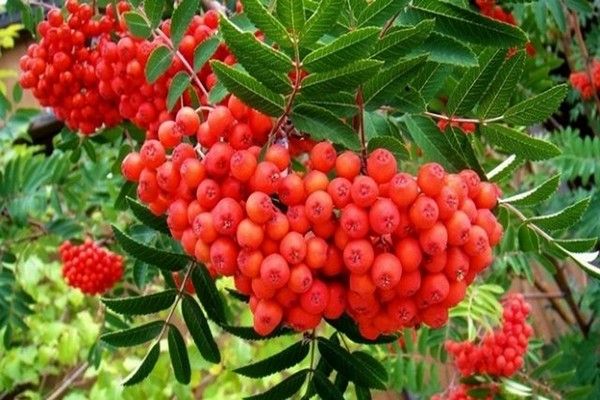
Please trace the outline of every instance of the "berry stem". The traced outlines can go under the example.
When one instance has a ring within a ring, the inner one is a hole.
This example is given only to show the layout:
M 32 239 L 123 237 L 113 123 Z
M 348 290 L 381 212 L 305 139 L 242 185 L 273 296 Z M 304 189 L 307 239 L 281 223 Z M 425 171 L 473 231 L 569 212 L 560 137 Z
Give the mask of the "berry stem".
M 296 42 L 294 42 L 294 69 L 295 77 L 292 90 L 283 113 L 278 119 L 273 128 L 269 137 L 269 143 L 271 143 L 274 137 L 286 121 L 291 111 L 293 104 L 295 98 L 300 88 L 301 77 L 300 58 L 299 53 L 298 46 Z

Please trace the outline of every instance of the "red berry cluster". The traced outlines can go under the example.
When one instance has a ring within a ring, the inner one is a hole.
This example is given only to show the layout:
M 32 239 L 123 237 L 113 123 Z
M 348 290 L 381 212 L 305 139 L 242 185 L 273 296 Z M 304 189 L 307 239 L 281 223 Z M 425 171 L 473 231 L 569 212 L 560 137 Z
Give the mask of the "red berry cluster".
M 523 366 L 523 357 L 527 351 L 528 341 L 533 332 L 532 328 L 526 320 L 530 312 L 530 307 L 521 294 L 511 294 L 503 301 L 503 320 L 501 329 L 486 334 L 478 344 L 469 341 L 461 342 L 448 341 L 445 345 L 447 351 L 455 357 L 457 366 L 462 376 L 470 376 L 474 374 L 485 374 L 496 376 L 510 377 Z
M 121 279 L 123 272 L 123 257 L 100 247 L 92 241 L 87 239 L 84 244 L 77 246 L 72 245 L 70 241 L 65 241 L 59 248 L 60 256 L 63 263 L 62 273 L 68 285 L 79 289 L 84 293 L 92 295 L 103 293 L 110 289 Z
M 438 120 L 437 125 L 439 129 L 443 132 L 447 127 L 449 125 L 453 127 L 457 128 L 461 130 L 466 134 L 471 134 L 475 132 L 476 128 L 476 124 L 472 122 L 461 122 L 453 120 L 451 116 L 451 119 L 449 120 L 442 119 Z
M 583 100 L 588 100 L 592 98 L 594 93 L 594 87 L 598 92 L 600 89 L 600 60 L 594 59 L 591 71 L 592 75 L 592 81 L 586 71 L 574 72 L 570 75 L 570 82 L 573 87 L 578 90 Z
M 161 122 L 173 119 L 175 113 L 168 112 L 166 100 L 169 87 L 175 75 L 179 72 L 189 73 L 183 61 L 189 66 L 193 65 L 194 49 L 212 35 L 218 26 L 218 14 L 212 10 L 201 16 L 194 16 L 179 45 L 179 55 L 173 54 L 172 63 L 167 71 L 151 84 L 146 81 L 145 71 L 149 56 L 156 47 L 167 44 L 170 37 L 170 20 L 164 21 L 160 28 L 163 35 L 150 40 L 136 38 L 128 31 L 123 31 L 117 42 L 103 41 L 100 47 L 102 58 L 97 67 L 97 75 L 100 80 L 99 91 L 104 98 L 116 101 L 121 117 L 130 120 L 140 128 L 147 130 L 147 137 L 155 139 Z M 212 72 L 208 63 L 196 75 L 198 81 L 194 81 L 192 86 L 202 104 L 207 104 L 206 96 L 197 85 L 199 81 L 205 91 L 210 90 L 216 83 L 216 78 Z M 232 65 L 235 61 L 223 43 L 212 57 Z M 186 91 L 183 96 L 183 104 L 192 104 L 191 94 Z
M 336 319 L 346 312 L 356 320 L 364 337 L 372 338 L 423 322 L 434 327 L 441 327 L 448 319 L 448 309 L 458 303 L 476 274 L 492 263 L 492 247 L 501 239 L 502 228 L 490 210 L 496 205 L 499 193 L 494 185 L 481 181 L 475 172 L 469 170 L 448 175 L 440 165 L 432 163 L 422 167 L 417 177 L 398 172 L 395 157 L 385 149 L 373 150 L 366 162 L 366 174 L 361 173 L 362 163 L 358 154 L 348 151 L 338 154 L 330 142 L 312 144 L 308 171 L 301 174 L 290 169 L 291 161 L 284 139 L 268 147 L 262 158 L 258 156 L 272 126 L 271 119 L 249 108 L 232 96 L 225 106 L 213 107 L 202 124 L 192 109 L 181 108 L 174 121 L 164 121 L 159 128 L 158 140 L 146 140 L 139 153 L 131 153 L 123 162 L 123 174 L 127 179 L 138 182 L 138 196 L 157 214 L 168 213 L 167 221 L 173 236 L 181 242 L 185 250 L 207 265 L 215 275 L 233 276 L 238 291 L 249 295 L 255 330 L 262 335 L 268 334 L 282 322 L 300 331 L 315 328 L 323 317 Z M 181 137 L 195 135 L 199 146 L 181 143 Z
M 503 9 L 500 5 L 496 5 L 496 0 L 475 0 L 475 3 L 478 7 L 483 15 L 487 16 L 498 21 L 504 22 L 511 25 L 517 25 L 517 21 L 512 13 Z M 536 50 L 530 42 L 525 44 L 525 48 L 529 56 L 533 56 L 536 54 Z M 517 53 L 517 48 L 511 48 L 506 56 L 510 57 Z
M 59 9 L 53 9 L 48 12 L 47 19 L 38 25 L 38 32 L 41 38 L 39 43 L 33 44 L 28 48 L 27 54 L 20 59 L 20 67 L 23 72 L 19 80 L 22 87 L 31 90 L 41 105 L 53 108 L 57 117 L 65 122 L 70 129 L 78 130 L 85 134 L 92 134 L 100 125 L 113 126 L 122 121 L 114 99 L 107 99 L 99 93 L 97 67 L 102 58 L 100 52 L 93 39 L 100 38 L 100 42 L 108 40 L 111 32 L 119 29 L 119 24 L 109 14 L 98 19 L 93 19 L 93 8 L 87 4 L 80 4 L 75 0 L 69 0 L 66 4 L 68 16 L 65 20 Z
M 95 18 L 91 7 L 87 4 L 79 4 L 77 0 L 70 0 L 65 4 L 68 17 L 64 20 L 60 10 L 55 8 L 48 13 L 47 19 L 37 26 L 42 40 L 28 49 L 28 54 L 21 59 L 20 66 L 23 72 L 20 78 L 21 86 L 30 89 L 43 106 L 52 107 L 57 117 L 65 122 L 70 129 L 78 130 L 85 134 L 92 134 L 101 126 L 114 126 L 126 118 L 147 132 L 147 137 L 154 139 L 161 123 L 174 118 L 175 112 L 168 112 L 166 101 L 168 90 L 174 76 L 181 71 L 187 72 L 193 63 L 194 52 L 198 45 L 213 35 L 218 25 L 218 13 L 212 10 L 201 16 L 194 16 L 177 49 L 179 54 L 174 54 L 170 68 L 152 84 L 148 83 L 145 74 L 146 65 L 152 51 L 160 45 L 168 44 L 170 36 L 170 20 L 164 21 L 159 29 L 162 34 L 149 41 L 137 38 L 128 31 L 121 14 L 129 10 L 131 5 L 121 0 L 115 9 L 112 4 L 108 5 L 103 16 Z M 207 104 L 206 94 L 216 83 L 216 78 L 207 62 L 192 80 L 192 88 L 202 104 Z M 232 65 L 236 61 L 224 44 L 220 45 L 212 57 Z M 182 99 L 185 105 L 192 104 L 192 94 L 186 90 Z

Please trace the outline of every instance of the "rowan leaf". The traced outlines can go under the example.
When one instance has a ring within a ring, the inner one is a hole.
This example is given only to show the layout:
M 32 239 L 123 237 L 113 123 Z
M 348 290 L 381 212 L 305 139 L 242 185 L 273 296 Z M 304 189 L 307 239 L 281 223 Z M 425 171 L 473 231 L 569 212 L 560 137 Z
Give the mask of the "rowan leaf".
M 169 112 L 172 111 L 177 102 L 183 94 L 188 87 L 190 83 L 191 79 L 189 75 L 184 71 L 180 71 L 172 78 L 171 83 L 168 90 L 167 101 L 167 109 Z
M 344 398 L 342 393 L 323 373 L 318 370 L 315 370 L 311 382 L 314 386 L 315 390 L 319 397 L 324 400 L 343 400 Z
M 274 116 L 278 116 L 282 114 L 284 109 L 284 102 L 283 97 L 266 87 L 255 78 L 239 70 L 229 66 L 222 62 L 218 61 L 211 61 L 211 67 L 218 78 L 228 90 L 245 103 L 250 104 L 255 108 L 268 115 Z
M 305 359 L 309 352 L 310 347 L 308 343 L 306 343 L 301 341 L 265 359 L 233 370 L 233 372 L 252 378 L 262 378 L 284 370 L 298 364 Z
M 148 38 L 152 32 L 152 27 L 148 23 L 144 17 L 138 13 L 134 11 L 129 11 L 122 14 L 126 25 L 128 29 L 134 37 L 144 39 Z
M 303 385 L 305 381 L 309 371 L 308 369 L 303 369 L 293 374 L 265 392 L 257 395 L 246 397 L 243 399 L 248 400 L 273 400 L 286 399 L 291 397 L 299 391 Z
M 514 154 L 527 160 L 534 161 L 549 159 L 561 154 L 560 148 L 547 141 L 530 136 L 526 134 L 507 127 L 495 124 L 480 127 L 484 137 L 510 154 Z
M 507 123 L 518 125 L 529 126 L 536 123 L 543 122 L 556 111 L 568 92 L 568 88 L 567 84 L 560 84 L 542 93 L 528 99 L 511 107 L 505 112 L 504 116 Z
M 423 43 L 431 33 L 435 25 L 435 21 L 431 19 L 429 20 L 424 20 L 413 26 L 407 27 L 393 26 L 387 32 L 377 43 L 372 54 L 372 58 L 380 59 L 386 61 L 394 61 L 406 55 Z
M 194 341 L 203 358 L 212 363 L 219 363 L 221 358 L 218 346 L 215 341 L 205 316 L 203 312 L 197 303 L 190 295 L 184 294 L 181 305 L 183 318 Z
M 174 253 L 154 248 L 139 242 L 127 235 L 114 225 L 112 225 L 113 231 L 116 240 L 123 250 L 135 258 L 148 264 L 156 266 L 161 269 L 171 271 L 177 271 L 183 269 L 191 260 L 189 257 L 183 254 Z
M 172 63 L 173 55 L 171 51 L 167 46 L 163 45 L 159 45 L 153 50 L 149 56 L 145 69 L 145 74 L 147 81 L 151 84 L 153 83 L 168 70 Z
M 190 276 L 197 295 L 208 315 L 212 320 L 220 324 L 225 323 L 226 319 L 225 311 L 222 299 L 215 284 L 214 280 L 204 265 L 195 265 Z
M 141 222 L 146 226 L 159 232 L 164 233 L 170 235 L 170 231 L 166 222 L 166 218 L 163 216 L 157 216 L 151 212 L 148 208 L 140 203 L 136 200 L 130 197 L 127 197 L 127 202 L 131 210 L 137 219 Z
M 357 86 L 369 79 L 369 77 L 376 73 L 384 62 L 373 60 L 360 60 L 331 71 L 319 72 L 311 74 L 305 78 L 302 82 L 301 92 L 307 95 L 317 95 L 321 93 L 334 93 L 342 91 L 354 91 Z
M 340 15 L 340 8 L 343 6 L 344 0 L 324 0 L 319 2 L 318 7 L 314 13 L 309 18 L 304 25 L 299 35 L 299 45 L 303 47 L 308 46 L 315 42 L 332 29 Z
M 335 68 L 367 57 L 377 40 L 377 36 L 380 32 L 379 28 L 369 27 L 355 30 L 340 36 L 331 42 L 324 46 L 320 47 L 306 55 L 302 61 L 302 66 L 309 72 Z
M 175 376 L 178 382 L 186 385 L 189 384 L 191 377 L 191 370 L 189 358 L 185 341 L 179 330 L 173 325 L 169 324 L 168 337 L 168 343 L 169 353 Z
M 198 0 L 181 0 L 173 12 L 171 20 L 171 40 L 174 48 L 177 49 L 197 10 L 199 4 Z
M 161 20 L 164 6 L 166 0 L 144 0 L 143 5 L 144 11 L 150 22 L 152 28 L 156 28 L 159 24 Z
M 164 325 L 164 321 L 153 321 L 140 326 L 114 332 L 107 333 L 100 336 L 100 340 L 114 347 L 131 347 L 145 343 L 157 337 L 161 332 Z
M 131 386 L 136 384 L 142 381 L 150 374 L 157 362 L 160 355 L 160 342 L 157 342 L 151 349 L 146 356 L 142 362 L 135 371 L 130 374 L 128 378 L 127 377 L 123 384 L 125 386 Z
M 524 68 L 525 56 L 522 51 L 504 61 L 503 65 L 499 69 L 480 100 L 477 109 L 477 114 L 480 118 L 484 119 L 495 116 L 501 116 L 514 93 L 514 90 L 521 77 Z
M 357 24 L 359 27 L 364 26 L 382 26 L 396 14 L 400 12 L 409 2 L 411 0 L 374 0 L 366 7 L 362 11 L 357 18 Z
M 356 384 L 363 385 L 371 388 L 384 390 L 386 386 L 384 381 L 361 359 L 355 356 L 337 344 L 319 336 L 318 341 L 318 348 L 320 353 L 326 360 L 337 372 Z
M 196 73 L 200 71 L 208 61 L 214 54 L 218 48 L 220 43 L 219 39 L 216 37 L 212 37 L 205 40 L 201 43 L 195 48 L 194 53 L 193 68 Z
M 549 215 L 532 217 L 528 219 L 528 222 L 532 223 L 545 230 L 550 231 L 561 230 L 569 228 L 581 220 L 581 219 L 590 204 L 591 198 L 587 197 L 560 211 Z
M 174 302 L 178 293 L 178 291 L 174 289 L 166 289 L 168 290 L 147 295 L 127 297 L 125 298 L 102 298 L 102 301 L 108 308 L 117 313 L 125 315 L 145 315 L 155 313 L 169 308 Z
M 509 203 L 518 206 L 534 206 L 549 199 L 557 190 L 560 184 L 561 175 L 558 174 L 544 182 L 539 186 L 528 191 L 511 196 L 502 200 L 502 203 Z
M 243 11 L 258 29 L 265 33 L 266 36 L 283 46 L 287 47 L 291 47 L 291 39 L 285 28 L 262 3 L 260 0 L 242 0 Z
M 304 5 L 303 0 L 278 0 L 276 4 L 276 13 L 279 19 L 290 31 L 296 35 L 300 32 L 305 22 Z

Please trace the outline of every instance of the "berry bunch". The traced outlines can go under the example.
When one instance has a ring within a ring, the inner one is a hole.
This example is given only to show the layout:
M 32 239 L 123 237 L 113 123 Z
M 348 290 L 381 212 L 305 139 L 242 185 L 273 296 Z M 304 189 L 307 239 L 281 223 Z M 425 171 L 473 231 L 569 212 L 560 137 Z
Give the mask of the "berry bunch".
M 600 60 L 594 58 L 592 66 L 592 81 L 586 71 L 575 72 L 571 73 L 569 80 L 571 84 L 580 94 L 582 99 L 587 100 L 591 99 L 593 96 L 594 86 L 598 92 L 600 89 Z
M 157 214 L 168 213 L 167 221 L 173 236 L 181 242 L 185 250 L 207 265 L 215 275 L 233 276 L 237 290 L 249 295 L 255 330 L 262 335 L 268 334 L 282 322 L 300 331 L 314 328 L 324 318 L 336 319 L 346 312 L 356 320 L 364 337 L 372 338 L 423 322 L 434 327 L 441 327 L 448 319 L 448 310 L 464 297 L 467 284 L 492 262 L 492 249 L 502 237 L 502 228 L 490 210 L 496 205 L 499 193 L 494 185 L 481 181 L 475 172 L 469 170 L 448 175 L 440 165 L 432 163 L 422 167 L 417 177 L 397 172 L 396 158 L 386 149 L 377 149 L 366 159 L 365 174 L 360 156 L 348 151 L 338 154 L 330 142 L 310 142 L 309 169 L 303 174 L 291 170 L 291 157 L 283 138 L 266 149 L 263 159 L 258 156 L 272 126 L 271 119 L 249 108 L 232 96 L 225 106 L 213 107 L 202 124 L 192 109 L 181 108 L 174 121 L 164 121 L 159 128 L 157 140 L 146 140 L 139 153 L 132 153 L 123 161 L 122 170 L 127 179 L 138 182 L 138 196 Z M 196 135 L 200 159 L 190 144 L 181 142 L 182 137 Z
M 431 397 L 431 400 L 473 400 L 478 399 L 491 400 L 494 398 L 494 394 L 499 391 L 498 384 L 493 383 L 469 384 L 461 383 L 453 387 L 448 391 L 442 394 L 438 394 Z M 469 395 L 469 391 L 474 390 L 478 393 L 477 397 L 473 397 Z M 484 390 L 489 393 L 482 397 L 482 391 Z
M 510 377 L 523 366 L 523 357 L 527 350 L 528 341 L 533 332 L 531 327 L 526 320 L 530 312 L 530 306 L 525 301 L 521 294 L 511 294 L 504 300 L 503 321 L 501 329 L 485 335 L 478 345 L 468 341 L 462 342 L 447 341 L 445 345 L 447 351 L 455 357 L 457 366 L 462 376 L 470 376 L 474 374 L 485 374 L 496 376 Z
M 157 46 L 169 44 L 171 20 L 167 20 L 162 23 L 160 29 L 162 35 L 149 40 L 134 37 L 129 31 L 123 31 L 116 43 L 108 40 L 100 42 L 101 58 L 96 71 L 100 81 L 99 90 L 103 98 L 117 102 L 120 115 L 124 118 L 130 120 L 139 127 L 147 131 L 147 138 L 155 139 L 160 125 L 164 121 L 172 119 L 175 114 L 168 111 L 166 101 L 169 87 L 175 75 L 183 70 L 188 74 L 184 61 L 189 66 L 193 65 L 194 50 L 200 44 L 213 35 L 218 25 L 218 14 L 212 10 L 201 16 L 194 16 L 180 43 L 178 50 L 179 54 L 173 54 L 172 63 L 167 71 L 152 83 L 148 83 L 144 72 L 151 53 Z M 197 81 L 193 80 L 192 88 L 202 104 L 207 104 L 205 91 L 211 89 L 216 83 L 216 79 L 207 62 L 196 75 Z M 232 65 L 235 61 L 223 43 L 211 57 Z M 184 104 L 192 104 L 191 94 L 186 91 L 182 99 Z M 107 9 L 107 15 L 111 15 L 111 9 Z
M 68 16 L 65 20 L 59 9 L 54 9 L 49 12 L 46 20 L 38 24 L 38 31 L 41 38 L 39 42 L 30 46 L 26 55 L 21 58 L 19 64 L 22 71 L 19 81 L 23 88 L 30 89 L 43 106 L 52 107 L 57 117 L 65 122 L 70 129 L 78 130 L 85 134 L 92 134 L 101 125 L 114 126 L 122 121 L 115 100 L 103 97 L 99 91 L 99 81 L 97 75 L 97 69 L 101 59 L 101 54 L 94 40 L 102 42 L 109 40 L 110 33 L 121 29 L 115 18 L 108 14 L 98 19 L 93 19 L 93 8 L 87 4 L 80 4 L 75 0 L 68 0 L 66 6 Z
M 92 295 L 103 293 L 110 289 L 121 279 L 123 272 L 123 257 L 100 247 L 95 243 L 87 239 L 83 245 L 75 246 L 69 241 L 65 241 L 59 248 L 60 256 L 63 263 L 62 273 L 68 285 L 79 289 L 84 293 Z

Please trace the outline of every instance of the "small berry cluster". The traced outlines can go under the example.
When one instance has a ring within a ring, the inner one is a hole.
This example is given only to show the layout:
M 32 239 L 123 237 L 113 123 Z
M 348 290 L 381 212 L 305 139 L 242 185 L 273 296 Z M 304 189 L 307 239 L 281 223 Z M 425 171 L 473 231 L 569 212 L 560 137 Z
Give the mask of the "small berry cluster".
M 27 54 L 20 59 L 20 67 L 23 72 L 19 80 L 22 87 L 31 90 L 41 105 L 53 108 L 57 117 L 65 122 L 70 129 L 78 130 L 85 134 L 92 134 L 100 125 L 113 126 L 122 121 L 115 100 L 104 98 L 99 91 L 97 72 L 97 67 L 102 58 L 99 50 L 94 41 L 99 38 L 100 42 L 109 40 L 110 33 L 121 29 L 116 20 L 109 15 L 104 16 L 99 19 L 93 19 L 93 8 L 87 4 L 80 4 L 75 0 L 69 0 L 66 4 L 68 16 L 66 21 L 59 9 L 53 9 L 48 12 L 47 19 L 38 25 L 38 32 L 41 38 L 39 43 L 33 44 L 28 48 Z
M 592 75 L 592 81 L 586 71 L 575 72 L 571 73 L 569 80 L 571 84 L 580 94 L 583 100 L 588 100 L 592 98 L 594 93 L 594 88 L 598 91 L 600 91 L 600 60 L 594 58 L 591 71 Z
M 100 46 L 102 58 L 97 67 L 97 74 L 100 81 L 99 88 L 101 94 L 104 98 L 116 101 L 121 116 L 147 131 L 147 138 L 156 139 L 158 128 L 163 121 L 171 120 L 176 113 L 167 110 L 167 94 L 173 78 L 179 72 L 189 73 L 184 63 L 191 67 L 193 63 L 194 52 L 197 46 L 213 35 L 218 25 L 218 14 L 212 10 L 201 16 L 194 16 L 178 47 L 179 54 L 173 54 L 171 65 L 164 74 L 151 84 L 146 81 L 145 71 L 148 60 L 153 50 L 161 45 L 167 45 L 170 37 L 170 20 L 164 21 L 160 27 L 161 35 L 149 40 L 136 38 L 128 31 L 123 31 L 117 42 L 103 41 Z M 197 85 L 202 85 L 203 90 L 210 90 L 216 83 L 216 78 L 207 62 L 196 75 L 197 80 L 192 81 L 192 87 L 201 104 L 207 104 L 207 97 Z M 223 43 L 220 45 L 211 58 L 223 61 L 228 64 L 234 64 L 235 60 Z M 183 105 L 193 104 L 190 92 L 186 91 L 182 98 Z M 110 15 L 109 8 L 106 15 Z
M 475 3 L 480 10 L 482 14 L 486 16 L 495 20 L 500 21 L 512 25 L 517 25 L 517 21 L 512 13 L 503 9 L 500 5 L 497 5 L 495 0 L 475 0 Z M 536 50 L 530 42 L 525 44 L 525 49 L 530 57 L 536 55 Z M 517 48 L 510 48 L 507 57 L 510 57 L 517 53 Z
M 474 374 L 487 374 L 492 376 L 507 377 L 514 375 L 516 371 L 523 366 L 523 358 L 527 350 L 529 339 L 533 332 L 532 328 L 526 320 L 530 312 L 530 307 L 521 294 L 511 294 L 503 301 L 503 320 L 501 329 L 486 334 L 478 345 L 469 341 L 461 342 L 448 341 L 445 345 L 446 350 L 455 357 L 457 366 L 462 376 L 470 376 Z
M 443 132 L 447 127 L 449 125 L 453 127 L 457 128 L 461 130 L 466 134 L 470 134 L 474 133 L 477 127 L 475 123 L 471 122 L 461 122 L 452 120 L 452 116 L 450 120 L 441 119 L 437 121 L 437 125 L 439 129 Z
M 290 150 L 282 143 L 271 144 L 260 158 L 260 147 L 267 141 L 272 125 L 271 119 L 249 108 L 232 95 L 225 106 L 211 108 L 202 124 L 193 109 L 182 108 L 173 120 L 163 121 L 158 130 L 158 140 L 146 140 L 139 153 L 130 153 L 123 162 L 122 171 L 127 180 L 138 182 L 138 196 L 157 214 L 167 213 L 167 221 L 174 237 L 216 276 L 232 276 L 239 292 L 249 295 L 255 330 L 266 336 L 282 322 L 300 331 L 314 328 L 324 318 L 336 319 L 346 312 L 356 320 L 363 336 L 372 338 L 423 322 L 434 327 L 441 327 L 448 319 L 448 310 L 464 297 L 467 285 L 493 261 L 491 247 L 497 244 L 502 235 L 502 228 L 490 210 L 496 205 L 499 194 L 495 185 L 481 181 L 475 172 L 469 170 L 448 175 L 440 165 L 432 163 L 422 167 L 417 177 L 398 172 L 395 157 L 385 149 L 373 150 L 366 162 L 366 174 L 361 173 L 362 161 L 357 154 L 348 151 L 338 154 L 330 142 L 310 142 L 309 167 L 305 174 L 291 170 Z M 196 135 L 197 147 L 181 142 L 182 137 Z
M 63 276 L 66 280 L 68 285 L 80 289 L 83 293 L 94 295 L 103 293 L 110 289 L 121 279 L 123 272 L 123 257 L 100 247 L 91 240 L 86 239 L 85 243 L 76 247 L 69 241 L 65 241 L 59 248 L 60 257 L 63 263 L 62 272 Z

